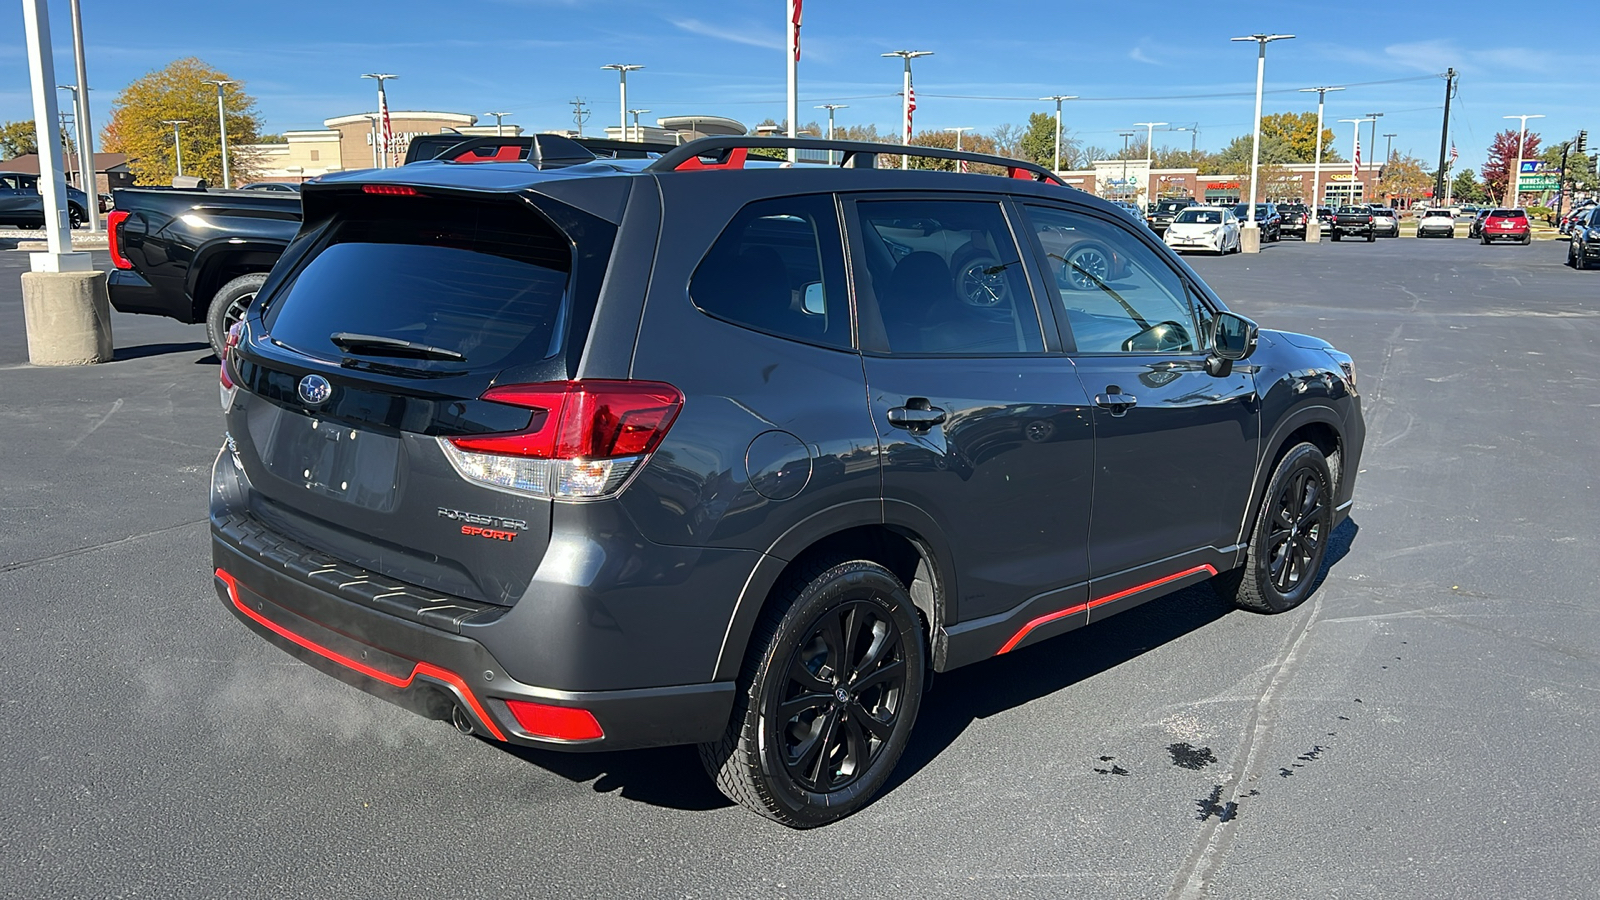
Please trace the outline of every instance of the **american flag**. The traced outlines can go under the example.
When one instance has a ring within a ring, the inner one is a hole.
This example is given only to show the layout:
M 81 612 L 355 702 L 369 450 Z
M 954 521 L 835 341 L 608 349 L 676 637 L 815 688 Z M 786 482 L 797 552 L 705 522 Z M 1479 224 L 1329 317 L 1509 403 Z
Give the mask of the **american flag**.
M 1361 153 L 1359 139 L 1356 138 L 1354 148 L 1354 156 L 1352 172 L 1353 177 L 1359 177 L 1361 162 Z
M 391 163 L 390 155 L 393 147 L 393 131 L 385 94 L 381 89 L 380 81 L 379 101 L 380 105 L 379 113 L 381 120 L 381 152 L 386 163 Z
M 1450 162 L 1451 168 L 1455 164 L 1459 156 L 1456 146 L 1452 140 L 1450 151 Z
M 791 0 L 792 5 L 791 12 L 791 20 L 793 28 L 794 40 L 792 51 L 796 62 L 801 58 L 800 33 L 802 14 L 802 6 L 803 0 Z
M 914 87 L 908 80 L 908 88 L 906 99 L 905 143 L 909 144 L 912 136 L 912 115 L 917 107 L 915 97 Z

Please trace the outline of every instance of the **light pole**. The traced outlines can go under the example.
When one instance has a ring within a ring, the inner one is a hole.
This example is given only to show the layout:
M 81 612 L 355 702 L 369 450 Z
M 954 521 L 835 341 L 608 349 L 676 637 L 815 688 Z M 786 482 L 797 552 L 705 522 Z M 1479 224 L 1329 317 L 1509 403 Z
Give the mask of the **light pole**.
M 1398 135 L 1395 133 L 1386 133 L 1383 135 L 1386 139 L 1386 150 L 1384 164 L 1385 168 L 1392 159 L 1392 138 Z
M 1274 40 L 1293 39 L 1295 35 L 1258 33 L 1250 36 L 1230 38 L 1235 42 L 1246 42 L 1253 41 L 1258 43 L 1258 65 L 1253 124 L 1253 137 L 1250 182 L 1251 195 L 1247 203 L 1248 220 L 1243 229 L 1241 240 L 1241 251 L 1248 253 L 1259 252 L 1259 229 L 1255 218 L 1260 139 L 1260 134 L 1265 52 L 1266 45 Z
M 1129 142 L 1134 133 L 1132 132 L 1120 132 L 1119 135 L 1124 139 L 1124 148 L 1121 154 L 1123 164 L 1122 171 L 1122 183 L 1120 187 L 1120 191 L 1125 192 L 1127 189 L 1127 161 L 1129 149 Z
M 387 105 L 384 81 L 397 78 L 398 76 L 386 73 L 365 73 L 361 77 L 376 80 L 377 85 L 379 128 L 380 132 L 379 137 L 383 146 L 378 156 L 379 162 L 379 168 L 388 168 L 389 156 L 392 149 L 393 138 Z
M 1325 198 L 1321 180 L 1321 158 L 1323 154 L 1324 106 L 1326 93 L 1345 90 L 1345 87 L 1322 86 L 1313 88 L 1300 89 L 1300 92 L 1318 93 L 1318 114 L 1316 130 L 1316 144 L 1312 193 L 1311 212 L 1314 218 L 1316 208 L 1324 202 Z
M 949 127 L 944 130 L 955 134 L 955 149 L 958 153 L 961 149 L 961 138 L 962 132 L 969 130 L 973 130 L 971 126 L 965 126 L 961 127 Z M 956 167 L 958 172 L 965 173 L 969 170 L 965 160 L 958 160 Z
M 1376 156 L 1376 140 L 1377 134 L 1376 130 L 1377 120 L 1383 116 L 1383 113 L 1369 113 L 1365 116 L 1371 120 L 1371 135 L 1369 144 L 1371 156 Z M 1369 158 L 1368 171 L 1371 173 L 1373 160 Z
M 1062 126 L 1062 101 L 1079 99 L 1074 95 L 1053 95 L 1040 99 L 1045 100 L 1052 100 L 1056 103 L 1055 124 L 1054 163 L 1052 170 L 1059 172 L 1061 167 L 1061 151 L 1063 131 Z
M 373 157 L 372 167 L 376 169 L 380 167 L 379 154 L 379 116 L 374 114 L 363 116 L 369 120 L 371 142 Z
M 642 141 L 642 132 L 640 126 L 640 115 L 651 112 L 651 109 L 643 109 L 635 108 L 628 111 L 633 117 L 633 133 L 632 140 L 636 142 Z
M 496 137 L 503 136 L 503 118 L 511 114 L 508 112 L 486 112 L 485 116 L 493 116 L 496 120 Z
M 80 158 L 86 162 L 80 170 L 87 173 L 84 177 L 86 185 L 95 185 L 94 189 L 84 186 L 84 190 L 92 199 L 97 197 L 97 175 L 94 160 L 94 137 L 90 121 L 89 91 L 83 42 L 81 13 L 79 0 L 71 0 L 70 11 L 72 22 L 77 82 L 82 89 L 76 96 L 77 110 L 76 120 Z M 96 198 L 85 211 L 89 233 L 99 232 L 99 204 Z
M 630 64 L 610 64 L 601 67 L 606 70 L 615 70 L 619 73 L 620 96 L 620 107 L 621 113 L 619 135 L 623 140 L 627 140 L 627 114 L 628 110 L 627 89 L 627 72 L 643 69 L 644 65 Z
M 835 135 L 835 111 L 839 109 L 849 108 L 847 104 L 821 104 L 813 108 L 828 110 L 828 126 L 827 137 L 830 141 L 834 139 Z M 829 165 L 834 164 L 834 152 L 831 148 L 828 152 Z
M 1150 173 L 1153 168 L 1153 127 L 1169 125 L 1165 122 L 1148 122 L 1146 123 L 1135 123 L 1136 126 L 1147 127 L 1146 164 L 1146 176 L 1144 188 L 1146 192 L 1150 190 L 1151 177 Z M 1145 193 L 1147 203 L 1151 195 Z
M 1519 119 L 1521 123 L 1519 135 L 1517 159 L 1516 165 L 1508 174 L 1508 184 L 1506 194 L 1508 200 L 1503 204 L 1509 208 L 1515 208 L 1520 197 L 1520 168 L 1524 151 L 1526 127 L 1527 120 L 1546 117 L 1542 114 L 1535 115 L 1514 115 L 1502 116 L 1506 119 Z
M 180 132 L 181 125 L 187 124 L 187 120 L 163 120 L 163 124 L 167 124 L 173 126 L 175 161 L 176 175 L 182 176 L 183 172 L 181 153 Z
M 1360 174 L 1359 157 L 1359 125 L 1372 120 L 1367 118 L 1353 118 L 1351 119 L 1340 119 L 1340 123 L 1350 123 L 1353 127 L 1352 160 L 1352 178 L 1359 178 Z M 1353 188 L 1352 184 L 1351 196 L 1344 198 L 1347 203 L 1354 203 Z
M 72 95 L 75 131 L 81 132 L 72 139 L 77 145 L 77 167 L 79 183 L 78 187 L 88 193 L 88 188 L 84 187 L 84 172 L 92 170 L 92 161 L 86 164 L 85 161 L 81 130 L 77 125 L 77 112 L 79 108 L 79 93 L 76 85 L 64 85 L 57 85 L 57 89 L 70 91 Z M 72 166 L 72 160 L 68 159 L 65 167 L 70 170 Z
M 898 50 L 880 54 L 884 57 L 901 57 L 904 61 L 903 94 L 903 143 L 909 145 L 912 137 L 912 122 L 911 113 L 915 108 L 912 90 L 912 80 L 911 59 L 933 55 L 933 51 Z M 902 170 L 909 168 L 909 156 L 902 154 Z
M 219 121 L 219 131 L 222 160 L 222 177 L 224 189 L 231 189 L 232 187 L 228 157 L 224 97 L 224 86 L 239 83 L 233 80 L 222 80 L 206 80 L 201 83 L 216 85 Z

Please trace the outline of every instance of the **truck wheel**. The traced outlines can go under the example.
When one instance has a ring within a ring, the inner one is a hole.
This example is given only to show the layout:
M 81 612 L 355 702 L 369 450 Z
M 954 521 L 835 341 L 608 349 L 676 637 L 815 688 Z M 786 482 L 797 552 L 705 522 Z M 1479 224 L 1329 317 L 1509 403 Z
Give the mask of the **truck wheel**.
M 206 317 L 208 339 L 214 352 L 220 360 L 227 338 L 228 331 L 235 322 L 239 321 L 267 278 L 267 273 L 259 272 L 240 276 L 224 284 L 213 297 L 209 305 Z
M 1331 240 L 1334 242 L 1338 242 L 1341 240 L 1340 233 L 1336 230 L 1331 233 Z
M 1249 542 L 1244 566 L 1213 578 L 1213 584 L 1220 595 L 1245 609 L 1266 613 L 1284 612 L 1298 605 L 1309 596 L 1322 565 L 1333 524 L 1332 480 L 1324 455 L 1309 442 L 1292 447 L 1281 460 L 1268 483 Z
M 853 561 L 830 565 L 818 563 L 789 581 L 758 624 L 739 681 L 739 691 L 726 733 L 720 741 L 699 746 L 704 766 L 726 797 L 791 828 L 808 828 L 828 824 L 852 813 L 871 800 L 886 781 L 907 744 L 919 707 L 925 676 L 925 643 L 919 616 L 904 586 L 890 571 L 871 561 Z
M 1366 242 L 1375 242 L 1376 238 L 1376 232 L 1373 230 L 1369 230 L 1366 234 Z

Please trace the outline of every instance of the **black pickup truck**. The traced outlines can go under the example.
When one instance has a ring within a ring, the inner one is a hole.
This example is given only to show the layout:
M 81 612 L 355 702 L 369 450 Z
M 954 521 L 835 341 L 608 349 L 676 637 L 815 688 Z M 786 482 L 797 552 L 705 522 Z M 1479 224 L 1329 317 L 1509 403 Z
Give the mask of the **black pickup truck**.
M 1363 236 L 1368 243 L 1376 241 L 1376 218 L 1372 210 L 1366 206 L 1345 206 L 1338 209 L 1333 219 L 1331 237 L 1332 241 L 1340 241 L 1342 236 Z
M 162 315 L 190 324 L 205 323 L 211 348 L 220 355 L 229 328 L 242 315 L 302 222 L 300 195 L 276 191 L 151 188 L 132 188 L 114 191 L 114 209 L 107 220 L 113 269 L 107 281 L 111 303 L 119 312 Z M 439 160 L 462 163 L 517 160 L 537 154 L 549 164 L 576 164 L 602 158 L 644 157 L 670 151 L 673 145 L 588 139 L 571 140 L 554 135 L 467 138 L 452 134 L 414 136 L 405 163 Z

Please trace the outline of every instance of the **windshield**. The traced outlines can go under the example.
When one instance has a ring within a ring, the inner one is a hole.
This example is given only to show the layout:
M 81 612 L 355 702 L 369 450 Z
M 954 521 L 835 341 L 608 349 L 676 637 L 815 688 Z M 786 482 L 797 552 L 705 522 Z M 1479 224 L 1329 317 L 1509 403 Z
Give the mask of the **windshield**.
M 1182 210 L 1176 217 L 1173 224 L 1187 224 L 1218 225 L 1222 223 L 1223 215 L 1221 210 L 1191 209 Z
M 1264 218 L 1270 214 L 1268 204 L 1256 204 L 1255 209 L 1256 218 Z M 1244 218 L 1248 216 L 1249 205 L 1241 203 L 1234 208 L 1234 212 L 1237 217 Z

